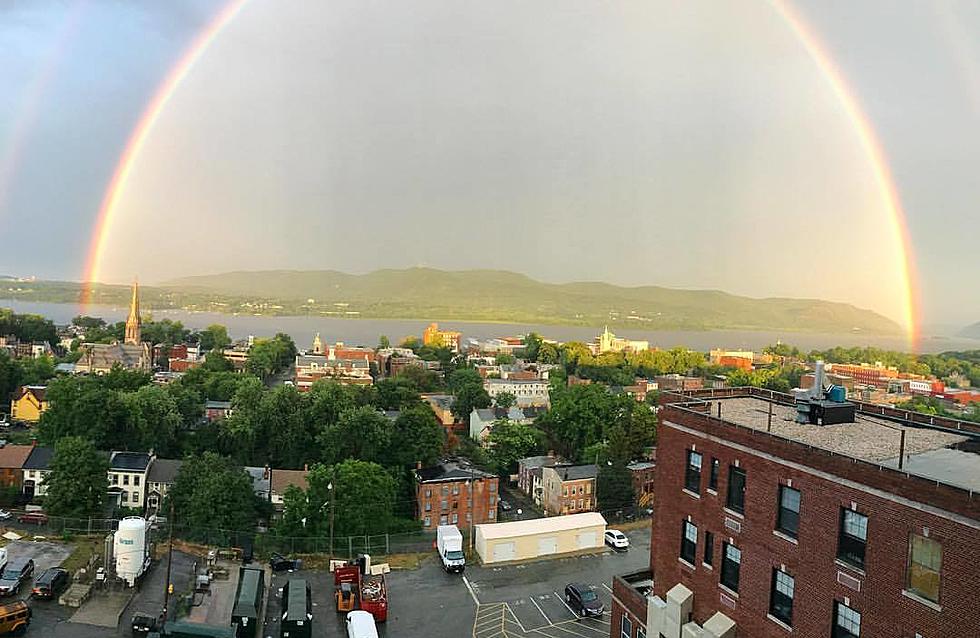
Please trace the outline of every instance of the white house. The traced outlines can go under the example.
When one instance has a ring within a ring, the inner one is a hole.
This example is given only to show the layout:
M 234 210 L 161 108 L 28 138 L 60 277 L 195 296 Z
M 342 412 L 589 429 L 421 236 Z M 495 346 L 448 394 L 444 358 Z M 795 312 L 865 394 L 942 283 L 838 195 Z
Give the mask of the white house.
M 484 387 L 488 394 L 493 398 L 502 393 L 508 393 L 516 397 L 517 405 L 521 407 L 528 406 L 544 406 L 549 404 L 549 381 L 540 379 L 485 379 Z
M 134 508 L 143 508 L 146 501 L 149 469 L 155 457 L 151 454 L 139 452 L 124 452 L 119 451 L 111 453 L 108 472 L 109 494 L 118 498 L 118 504 L 123 507 Z

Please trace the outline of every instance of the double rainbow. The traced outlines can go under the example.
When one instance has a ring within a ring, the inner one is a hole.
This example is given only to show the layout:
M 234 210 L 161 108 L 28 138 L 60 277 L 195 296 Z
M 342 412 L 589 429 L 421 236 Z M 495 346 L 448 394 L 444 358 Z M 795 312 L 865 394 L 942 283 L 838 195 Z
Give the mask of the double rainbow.
M 903 311 L 902 321 L 905 325 L 910 348 L 916 349 L 919 340 L 917 293 L 911 247 L 904 211 L 880 140 L 846 80 L 823 45 L 797 12 L 785 0 L 771 0 L 771 4 L 803 46 L 831 88 L 845 113 L 872 167 L 876 185 L 890 221 L 890 233 L 896 247 L 899 274 L 903 282 L 901 303 Z M 162 82 L 142 114 L 130 136 L 102 200 L 91 241 L 85 268 L 84 282 L 98 282 L 101 276 L 101 264 L 120 199 L 137 158 L 159 117 L 183 80 L 214 41 L 239 13 L 247 0 L 231 0 L 197 37 Z M 85 285 L 81 301 L 86 305 L 90 300 L 90 289 Z

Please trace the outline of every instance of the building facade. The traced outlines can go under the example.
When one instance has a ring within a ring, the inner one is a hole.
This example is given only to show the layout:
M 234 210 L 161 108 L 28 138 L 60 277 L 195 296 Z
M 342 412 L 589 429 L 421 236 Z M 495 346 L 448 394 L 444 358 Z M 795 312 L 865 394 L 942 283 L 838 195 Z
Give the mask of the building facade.
M 111 497 L 117 498 L 117 504 L 122 507 L 129 508 L 144 508 L 146 501 L 148 472 L 154 458 L 150 453 L 117 451 L 110 454 L 108 476 L 108 491 Z
M 594 511 L 596 502 L 595 487 L 597 472 L 597 465 L 562 465 L 548 466 L 541 466 L 542 478 L 542 491 L 541 504 L 546 516 L 561 515 Z
M 13 421 L 20 421 L 28 423 L 37 423 L 48 406 L 45 396 L 46 392 L 46 386 L 22 386 L 15 392 L 11 401 L 10 416 Z
M 516 399 L 517 405 L 521 407 L 546 406 L 550 404 L 550 388 L 548 380 L 538 379 L 485 379 L 484 388 L 491 397 L 495 398 L 502 393 L 512 394 Z
M 700 397 L 709 398 L 707 391 L 664 397 L 659 429 L 650 571 L 615 578 L 610 637 L 633 638 L 642 635 L 678 638 L 680 627 L 666 620 L 662 610 L 674 603 L 698 626 L 732 620 L 739 636 L 773 638 L 791 635 L 848 638 L 884 636 L 923 637 L 980 635 L 980 611 L 974 603 L 980 577 L 974 558 L 980 553 L 980 501 L 975 490 L 889 466 L 875 457 L 889 453 L 888 429 L 869 429 L 867 422 L 883 413 L 871 408 L 855 422 L 825 426 L 785 423 L 789 396 L 754 389 L 737 389 L 721 402 L 721 419 Z M 902 438 L 921 447 L 957 434 L 910 426 Z M 783 410 L 777 424 L 765 423 L 766 404 L 773 401 Z M 980 425 L 963 423 L 957 441 L 980 437 Z M 969 468 L 971 453 L 941 448 L 954 455 Z M 961 481 L 976 481 L 980 475 L 966 468 Z
M 415 470 L 417 517 L 428 531 L 440 525 L 456 525 L 462 529 L 468 529 L 473 525 L 496 522 L 498 502 L 498 478 L 466 464 L 444 462 L 432 467 Z
M 437 323 L 432 323 L 423 330 L 423 344 L 429 346 L 443 346 L 455 353 L 459 353 L 461 344 L 461 333 L 456 331 L 440 330 Z

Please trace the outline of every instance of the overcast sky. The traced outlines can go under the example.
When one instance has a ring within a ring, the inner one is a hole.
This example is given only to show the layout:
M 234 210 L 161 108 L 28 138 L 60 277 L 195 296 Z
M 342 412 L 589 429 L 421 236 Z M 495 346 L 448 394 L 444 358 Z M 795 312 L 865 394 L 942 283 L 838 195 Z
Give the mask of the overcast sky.
M 804 296 L 846 301 L 901 319 L 901 297 L 895 241 L 866 156 L 839 102 L 800 42 L 768 2 L 621 2 L 416 0 L 412 2 L 250 0 L 189 74 L 158 121 L 124 191 L 103 266 L 107 281 L 150 280 L 236 269 L 327 268 L 360 273 L 382 267 L 503 268 L 548 281 L 601 280 L 623 284 L 719 289 L 754 296 Z M 161 2 L 14 0 L 0 7 L 0 273 L 79 279 L 100 200 L 129 133 L 160 80 L 224 3 L 188 0 Z M 962 324 L 980 320 L 980 178 L 980 3 L 801 2 L 794 4 L 834 57 L 880 136 L 907 213 L 926 323 Z

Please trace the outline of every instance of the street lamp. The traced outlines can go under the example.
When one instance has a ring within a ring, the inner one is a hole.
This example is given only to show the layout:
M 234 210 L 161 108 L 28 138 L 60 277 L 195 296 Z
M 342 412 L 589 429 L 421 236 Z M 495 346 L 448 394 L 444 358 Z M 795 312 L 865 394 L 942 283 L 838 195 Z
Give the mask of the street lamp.
M 329 555 L 329 560 L 332 561 L 334 554 L 333 550 L 334 548 L 334 494 L 332 482 L 329 482 L 327 488 L 329 493 L 330 515 L 330 536 L 329 540 L 330 544 Z

